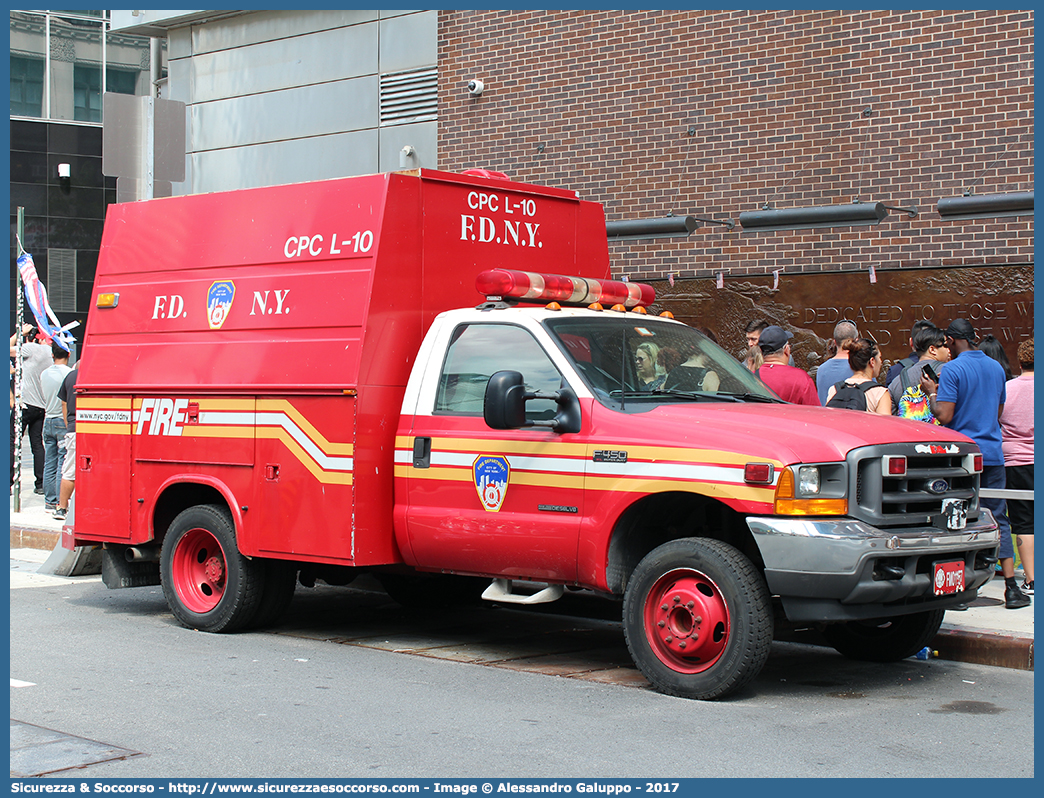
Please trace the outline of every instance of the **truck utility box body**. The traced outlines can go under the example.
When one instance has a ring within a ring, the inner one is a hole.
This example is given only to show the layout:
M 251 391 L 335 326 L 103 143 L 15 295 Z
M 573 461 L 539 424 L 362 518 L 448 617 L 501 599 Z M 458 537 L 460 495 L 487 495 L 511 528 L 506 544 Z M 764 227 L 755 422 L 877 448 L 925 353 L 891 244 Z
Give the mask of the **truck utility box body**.
M 165 486 L 186 481 L 210 486 L 226 499 L 235 519 L 241 551 L 249 555 L 286 555 L 305 560 L 362 565 L 400 561 L 391 533 L 394 435 L 402 396 L 423 335 L 437 312 L 483 301 L 473 282 L 490 261 L 520 267 L 537 257 L 554 271 L 609 273 L 602 207 L 578 200 L 574 192 L 464 176 L 420 171 L 122 204 L 109 207 L 94 295 L 119 294 L 117 307 L 93 310 L 83 348 L 78 404 L 79 457 L 90 464 L 78 477 L 80 508 L 90 496 L 92 511 L 78 515 L 76 538 L 141 544 L 154 538 L 153 520 Z
M 271 624 L 289 604 L 297 582 L 346 584 L 364 569 L 375 572 L 394 599 L 430 605 L 470 591 L 491 601 L 528 604 L 554 600 L 569 586 L 623 600 L 623 628 L 635 664 L 658 690 L 691 698 L 717 698 L 748 684 L 767 659 L 776 617 L 821 625 L 827 640 L 846 656 L 883 661 L 909 656 L 932 639 L 947 608 L 970 600 L 993 573 L 998 537 L 995 521 L 978 503 L 982 455 L 972 440 L 942 427 L 869 413 L 788 405 L 720 347 L 685 324 L 646 312 L 656 297 L 650 285 L 611 281 L 603 208 L 567 191 L 512 182 L 497 174 L 417 171 L 109 206 L 77 385 L 76 516 L 62 536 L 66 547 L 103 543 L 103 579 L 114 588 L 160 583 L 175 618 L 190 628 L 225 632 Z

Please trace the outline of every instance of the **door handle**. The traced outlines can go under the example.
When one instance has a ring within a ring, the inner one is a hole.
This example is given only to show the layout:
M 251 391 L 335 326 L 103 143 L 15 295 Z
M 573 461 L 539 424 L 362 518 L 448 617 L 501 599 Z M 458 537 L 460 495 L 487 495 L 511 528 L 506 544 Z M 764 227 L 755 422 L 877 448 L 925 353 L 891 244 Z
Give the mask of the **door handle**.
M 416 468 L 430 468 L 431 442 L 431 437 L 416 437 L 414 441 L 413 450 L 413 466 Z

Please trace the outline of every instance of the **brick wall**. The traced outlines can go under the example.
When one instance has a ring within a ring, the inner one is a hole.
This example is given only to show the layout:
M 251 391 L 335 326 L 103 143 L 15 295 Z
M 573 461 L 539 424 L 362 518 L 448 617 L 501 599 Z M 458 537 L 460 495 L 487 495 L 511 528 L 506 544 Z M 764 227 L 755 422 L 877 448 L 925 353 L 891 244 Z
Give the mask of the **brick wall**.
M 935 211 L 936 202 L 973 186 L 977 194 L 1033 190 L 1033 12 L 1024 11 L 770 11 L 440 11 L 439 16 L 439 167 L 452 171 L 478 166 L 504 171 L 514 179 L 569 188 L 605 205 L 607 220 L 689 214 L 733 219 L 770 201 L 777 208 L 872 200 L 920 210 L 916 219 L 894 210 L 879 226 L 759 232 L 705 225 L 688 239 L 612 243 L 613 272 L 644 279 L 704 277 L 722 271 L 728 276 L 791 272 L 1032 263 L 1032 217 L 946 222 Z M 476 99 L 464 87 L 472 77 L 485 81 L 485 92 Z

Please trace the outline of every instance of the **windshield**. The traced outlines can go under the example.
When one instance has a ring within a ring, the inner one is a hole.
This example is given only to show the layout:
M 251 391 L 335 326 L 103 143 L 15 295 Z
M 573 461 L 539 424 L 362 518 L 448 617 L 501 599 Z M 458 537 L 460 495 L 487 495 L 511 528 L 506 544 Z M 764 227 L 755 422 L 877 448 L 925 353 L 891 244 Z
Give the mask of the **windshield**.
M 645 402 L 694 401 L 780 401 L 776 395 L 732 356 L 701 333 L 687 326 L 654 318 L 643 318 L 628 314 L 620 317 L 570 317 L 546 321 L 546 326 L 600 401 L 617 405 L 621 399 Z

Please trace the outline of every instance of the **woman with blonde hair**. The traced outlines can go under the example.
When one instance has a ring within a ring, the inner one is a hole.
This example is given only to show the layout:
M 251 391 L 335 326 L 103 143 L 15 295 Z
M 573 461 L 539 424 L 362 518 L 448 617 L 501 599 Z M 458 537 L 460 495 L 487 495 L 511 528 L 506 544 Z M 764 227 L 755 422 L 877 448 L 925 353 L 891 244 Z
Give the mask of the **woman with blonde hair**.
M 641 390 L 654 391 L 661 388 L 666 378 L 666 371 L 659 365 L 658 360 L 660 349 L 657 344 L 649 342 L 643 342 L 635 349 L 635 364 Z
M 865 338 L 845 340 L 841 349 L 848 351 L 849 365 L 854 373 L 852 377 L 831 386 L 828 391 L 825 406 L 844 406 L 830 403 L 843 387 L 857 387 L 864 394 L 866 411 L 884 415 L 891 415 L 892 401 L 891 395 L 886 387 L 876 382 L 884 361 L 876 342 Z
M 752 373 L 757 374 L 764 363 L 763 355 L 759 346 L 756 344 L 750 347 L 742 364 Z

